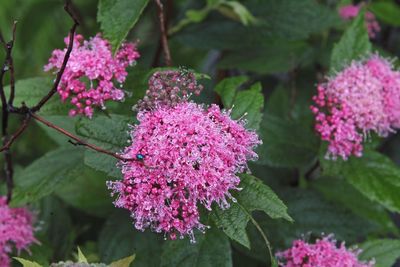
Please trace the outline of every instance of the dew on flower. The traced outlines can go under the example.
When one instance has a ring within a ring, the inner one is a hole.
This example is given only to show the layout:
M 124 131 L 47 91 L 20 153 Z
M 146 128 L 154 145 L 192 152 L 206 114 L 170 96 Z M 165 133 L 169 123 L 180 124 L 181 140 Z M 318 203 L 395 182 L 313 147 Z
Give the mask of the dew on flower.
M 371 132 L 375 132 L 379 136 L 384 137 L 393 132 L 400 127 L 400 72 L 393 70 L 392 64 L 387 60 L 377 55 L 372 55 L 366 59 L 358 61 L 354 61 L 342 71 L 329 78 L 327 82 L 319 84 L 317 95 L 313 97 L 315 105 L 310 107 L 314 114 L 316 123 L 315 129 L 324 141 L 328 141 L 328 145 L 327 158 L 335 159 L 341 157 L 346 160 L 351 155 L 361 157 L 363 148 L 362 142 L 368 137 Z
M 124 43 L 113 57 L 111 46 L 108 41 L 102 38 L 100 33 L 86 42 L 81 34 L 74 36 L 74 46 L 57 90 L 63 102 L 68 100 L 75 107 L 69 111 L 69 116 L 83 115 L 92 118 L 95 106 L 105 110 L 105 102 L 112 100 L 115 101 L 123 101 L 125 97 L 125 93 L 121 86 L 126 79 L 127 73 L 126 68 L 134 63 L 140 56 L 136 49 L 135 43 Z M 62 50 L 58 49 L 54 50 L 48 64 L 44 68 L 46 72 L 54 69 L 58 72 L 62 65 L 64 56 L 67 49 Z M 68 45 L 70 38 L 65 38 L 65 44 Z
M 242 122 L 233 120 L 215 104 L 209 107 L 186 101 L 172 105 L 162 105 L 153 110 L 143 110 L 138 113 L 139 124 L 133 127 L 131 132 L 132 144 L 127 147 L 122 155 L 126 158 L 140 158 L 140 161 L 128 161 L 120 163 L 124 177 L 122 181 L 109 182 L 108 187 L 119 196 L 115 201 L 115 205 L 130 211 L 135 222 L 135 227 L 140 230 L 149 228 L 158 233 L 165 232 L 170 239 L 176 239 L 177 235 L 188 236 L 191 242 L 195 242 L 194 229 L 204 232 L 207 226 L 201 223 L 198 206 L 202 205 L 210 211 L 212 203 L 216 203 L 222 208 L 229 208 L 228 199 L 233 200 L 229 190 L 237 190 L 240 180 L 236 174 L 247 170 L 247 161 L 256 158 L 256 154 L 253 150 L 260 142 L 255 132 L 246 130 Z

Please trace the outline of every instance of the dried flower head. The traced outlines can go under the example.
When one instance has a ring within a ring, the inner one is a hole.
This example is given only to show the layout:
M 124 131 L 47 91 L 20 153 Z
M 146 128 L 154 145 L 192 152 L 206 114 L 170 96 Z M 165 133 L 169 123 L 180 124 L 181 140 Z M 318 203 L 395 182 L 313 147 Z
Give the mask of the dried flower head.
M 139 57 L 135 44 L 125 42 L 113 57 L 111 46 L 108 41 L 102 38 L 99 34 L 87 41 L 83 41 L 83 36 L 77 34 L 74 38 L 74 46 L 64 72 L 59 86 L 57 89 L 63 102 L 68 99 L 74 108 L 70 110 L 69 115 L 73 116 L 81 114 L 91 118 L 95 107 L 105 108 L 105 102 L 109 100 L 122 101 L 125 96 L 124 90 L 116 87 L 115 82 L 121 86 L 127 75 L 126 68 L 130 65 L 134 64 Z M 59 71 L 62 65 L 64 56 L 67 49 L 62 50 L 54 50 L 48 64 L 44 68 L 46 72 L 52 69 Z M 64 41 L 68 47 L 69 41 L 68 36 Z
M 200 221 L 198 205 L 202 205 L 209 210 L 214 202 L 223 208 L 229 208 L 228 200 L 233 198 L 228 190 L 236 190 L 241 179 L 235 174 L 247 170 L 247 160 L 254 160 L 257 156 L 253 150 L 260 142 L 255 132 L 246 130 L 242 121 L 232 120 L 227 112 L 222 112 L 215 104 L 208 108 L 191 102 L 182 102 L 171 105 L 162 105 L 151 111 L 141 110 L 138 115 L 139 125 L 133 127 L 131 132 L 132 144 L 127 147 L 122 155 L 126 158 L 135 158 L 139 160 L 122 162 L 123 181 L 109 182 L 108 187 L 119 195 L 114 204 L 118 207 L 124 208 L 130 211 L 135 222 L 135 227 L 140 230 L 150 228 L 157 232 L 163 232 L 174 240 L 178 234 L 182 237 L 187 234 L 194 241 L 193 229 L 205 230 L 205 226 Z
M 22 250 L 28 250 L 29 246 L 33 243 L 39 243 L 34 237 L 33 221 L 33 217 L 29 210 L 25 208 L 10 208 L 7 204 L 5 197 L 0 197 L 0 266 L 5 267 L 10 266 L 10 259 L 8 255 L 12 252 L 13 247 L 16 248 L 18 253 Z
M 284 267 L 358 267 L 371 267 L 375 264 L 372 262 L 365 263 L 359 261 L 357 258 L 361 250 L 352 250 L 346 249 L 345 244 L 342 242 L 338 248 L 336 242 L 333 238 L 333 234 L 321 239 L 317 239 L 313 245 L 302 240 L 294 240 L 292 247 L 285 251 L 277 253 L 277 256 L 279 260 L 279 266 Z
M 330 78 L 327 83 L 318 84 L 318 94 L 312 98 L 316 104 L 310 108 L 315 115 L 316 123 L 315 129 L 321 136 L 322 140 L 329 142 L 327 157 L 335 159 L 339 156 L 346 160 L 351 155 L 362 156 L 362 141 L 368 137 L 369 132 L 374 132 L 383 137 L 394 131 L 400 126 L 400 72 L 393 70 L 391 63 L 387 60 L 377 55 L 373 55 L 366 59 L 359 61 L 354 61 L 342 71 Z
M 150 110 L 162 105 L 173 106 L 177 104 L 188 100 L 191 94 L 199 95 L 203 88 L 197 81 L 194 73 L 182 68 L 179 70 L 175 70 L 159 71 L 154 73 L 149 80 L 149 87 L 143 100 L 140 100 L 135 108 L 138 110 Z

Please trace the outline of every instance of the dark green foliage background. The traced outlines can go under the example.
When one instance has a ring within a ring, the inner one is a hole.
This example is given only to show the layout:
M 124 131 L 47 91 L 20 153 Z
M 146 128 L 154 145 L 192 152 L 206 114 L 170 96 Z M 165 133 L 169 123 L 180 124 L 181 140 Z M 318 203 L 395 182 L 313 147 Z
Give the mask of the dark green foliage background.
M 233 118 L 245 117 L 248 121 L 247 127 L 257 130 L 264 144 L 258 148 L 259 160 L 250 164 L 252 174 L 241 174 L 243 191 L 233 193 L 238 200 L 229 210 L 223 211 L 216 206 L 211 214 L 203 213 L 202 222 L 211 226 L 205 235 L 196 232 L 197 244 L 190 244 L 188 240 L 164 241 L 163 236 L 148 232 L 135 231 L 128 213 L 114 208 L 105 181 L 122 178 L 114 158 L 70 145 L 65 137 L 34 122 L 12 148 L 16 172 L 13 205 L 27 204 L 37 212 L 38 224 L 37 236 L 42 244 L 32 247 L 32 254 L 23 253 L 21 257 L 46 265 L 51 262 L 76 258 L 75 248 L 79 245 L 89 261 L 107 263 L 136 253 L 135 266 L 240 266 L 253 267 L 273 264 L 260 230 L 264 232 L 274 252 L 287 248 L 297 238 L 313 239 L 323 233 L 334 233 L 336 238 L 349 246 L 357 245 L 366 250 L 361 256 L 365 261 L 375 257 L 378 267 L 391 267 L 400 255 L 399 215 L 400 209 L 400 137 L 396 133 L 383 140 L 375 138 L 368 144 L 363 157 L 333 162 L 324 160 L 326 147 L 313 132 L 313 119 L 309 107 L 316 85 L 324 76 L 339 70 L 347 63 L 375 51 L 386 56 L 398 56 L 400 52 L 400 6 L 396 0 L 371 1 L 367 8 L 376 14 L 383 30 L 372 42 L 368 39 L 362 15 L 348 23 L 341 21 L 337 14 L 337 7 L 350 1 L 319 0 L 261 0 L 225 1 L 170 0 L 168 24 L 175 31 L 169 38 L 174 67 L 183 66 L 211 77 L 200 81 L 206 86 L 202 95 L 193 99 L 198 102 L 217 103 L 232 110 Z M 152 0 L 73 0 L 74 8 L 81 22 L 78 32 L 88 37 L 102 31 L 116 49 L 124 38 L 137 42 L 141 56 L 136 67 L 131 67 L 124 88 L 132 94 L 124 103 L 110 103 L 106 111 L 98 110 L 93 120 L 67 117 L 68 105 L 61 105 L 56 95 L 39 113 L 50 121 L 103 148 L 117 152 L 127 145 L 129 125 L 137 122 L 131 108 L 145 93 L 148 76 L 164 63 L 159 50 L 160 35 L 156 6 Z M 58 0 L 1 0 L 0 5 L 0 29 L 8 38 L 13 20 L 19 20 L 14 55 L 17 80 L 17 106 L 24 100 L 29 106 L 35 103 L 49 90 L 54 76 L 42 71 L 53 49 L 64 47 L 63 39 L 73 23 L 63 10 L 63 2 Z M 13 130 L 19 125 L 21 118 L 14 115 L 11 124 Z M 240 3 L 244 9 L 232 9 Z M 4 51 L 0 50 L 0 59 L 4 58 Z M 312 169 L 318 161 L 320 167 Z

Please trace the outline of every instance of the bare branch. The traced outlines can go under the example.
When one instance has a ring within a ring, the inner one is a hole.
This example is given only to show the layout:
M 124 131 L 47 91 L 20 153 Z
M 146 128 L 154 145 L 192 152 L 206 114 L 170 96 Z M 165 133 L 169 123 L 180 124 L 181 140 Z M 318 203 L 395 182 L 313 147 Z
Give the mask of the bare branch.
M 62 66 L 57 74 L 56 79 L 51 90 L 48 93 L 48 94 L 41 99 L 38 104 L 31 108 L 31 112 L 35 112 L 39 111 L 44 104 L 56 93 L 63 74 L 65 70 L 67 64 L 71 53 L 73 48 L 74 38 L 76 31 L 77 26 L 78 27 L 79 23 L 77 19 L 75 17 L 70 9 L 70 2 L 71 1 L 67 0 L 65 5 L 64 8 L 65 10 L 70 16 L 73 19 L 74 23 L 69 33 L 69 41 L 66 53 L 65 53 Z
M 168 36 L 166 26 L 167 28 L 164 12 L 164 7 L 161 1 L 162 0 L 155 0 L 158 10 L 159 22 L 160 24 L 161 40 L 163 51 L 164 52 L 165 64 L 168 66 L 172 66 L 172 62 L 171 55 L 168 42 Z
M 15 133 L 9 138 L 5 141 L 3 147 L 0 148 L 0 152 L 2 152 L 6 150 L 9 150 L 11 146 L 22 134 L 26 129 L 28 127 L 31 117 L 32 116 L 28 115 L 27 116 L 23 121 L 21 125 Z
M 8 130 L 9 114 L 8 104 L 6 98 L 4 87 L 4 77 L 6 72 L 10 69 L 10 89 L 10 97 L 9 101 L 13 102 L 14 97 L 15 93 L 15 87 L 14 68 L 13 64 L 12 51 L 14 43 L 16 32 L 16 23 L 15 21 L 12 30 L 12 39 L 7 43 L 0 32 L 0 42 L 2 43 L 5 50 L 6 54 L 4 62 L 0 71 L 0 98 L 2 106 L 2 140 L 4 148 L 2 151 L 5 151 L 4 158 L 5 156 L 5 163 L 4 168 L 6 180 L 7 188 L 7 203 L 11 200 L 12 195 L 13 181 L 13 168 L 12 157 L 10 152 L 9 147 L 16 138 L 11 139 L 10 145 L 7 145 L 9 142 Z
M 8 102 L 9 105 L 12 106 L 14 101 L 15 95 L 15 79 L 14 68 L 13 59 L 11 55 L 15 40 L 16 36 L 16 27 L 17 21 L 14 21 L 12 32 L 12 40 L 7 44 L 8 58 L 8 65 L 10 72 L 10 94 Z
M 84 146 L 96 151 L 113 157 L 119 160 L 124 161 L 140 161 L 135 158 L 128 159 L 121 156 L 116 153 L 106 150 L 95 145 L 91 144 L 86 141 L 81 139 L 73 134 L 62 128 L 57 126 L 41 117 L 35 114 L 30 115 L 36 120 L 45 125 L 59 132 L 75 141 L 76 142 L 74 142 L 70 140 L 68 141 L 74 145 Z

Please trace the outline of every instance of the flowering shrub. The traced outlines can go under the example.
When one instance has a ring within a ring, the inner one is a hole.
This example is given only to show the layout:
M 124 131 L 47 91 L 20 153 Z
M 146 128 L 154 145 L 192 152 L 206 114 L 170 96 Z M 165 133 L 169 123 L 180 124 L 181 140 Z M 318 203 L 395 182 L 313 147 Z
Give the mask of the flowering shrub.
M 65 1 L 64 11 L 59 0 L 33 0 L 29 1 L 0 1 L 0 103 L 1 109 L 0 144 L 0 267 L 19 266 L 27 267 L 54 266 L 168 267 L 279 267 L 394 267 L 400 264 L 399 214 L 400 210 L 400 134 L 400 74 L 398 61 L 400 34 L 400 2 L 396 0 L 347 1 L 315 0 L 208 0 L 200 1 L 138 0 Z M 302 236 L 316 233 L 334 233 L 313 242 L 303 241 Z M 25 206 L 34 211 L 34 229 L 32 215 Z
M 277 253 L 278 258 L 281 260 L 280 266 L 287 267 L 315 267 L 319 266 L 330 267 L 369 267 L 373 266 L 373 263 L 364 263 L 359 261 L 356 256 L 361 252 L 359 251 L 346 249 L 345 244 L 341 243 L 339 247 L 336 246 L 336 242 L 332 236 L 327 236 L 321 239 L 317 239 L 313 245 L 302 240 L 297 240 L 293 241 L 293 246 L 285 251 Z
M 95 107 L 100 107 L 105 110 L 105 102 L 109 100 L 120 101 L 124 100 L 125 95 L 124 90 L 115 85 L 115 82 L 119 83 L 121 88 L 128 74 L 126 69 L 129 65 L 133 65 L 139 57 L 135 44 L 125 42 L 113 57 L 111 46 L 108 41 L 104 39 L 99 34 L 85 42 L 82 35 L 78 35 L 74 37 L 74 44 L 70 59 L 67 64 L 59 86 L 57 89 L 63 102 L 69 99 L 74 108 L 70 110 L 69 115 L 74 116 L 80 114 L 92 118 Z M 67 48 L 63 50 L 54 50 L 48 64 L 44 68 L 46 72 L 52 69 L 60 71 Z M 66 37 L 63 42 L 68 46 L 70 38 Z
M 7 205 L 5 197 L 1 197 L 0 200 L 0 266 L 5 267 L 10 266 L 10 261 L 9 254 L 11 254 L 14 246 L 16 249 L 19 254 L 23 249 L 29 251 L 29 246 L 33 244 L 39 242 L 34 238 L 33 218 L 32 214 L 25 208 L 11 208 Z

